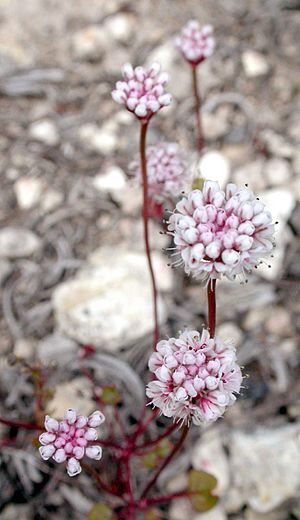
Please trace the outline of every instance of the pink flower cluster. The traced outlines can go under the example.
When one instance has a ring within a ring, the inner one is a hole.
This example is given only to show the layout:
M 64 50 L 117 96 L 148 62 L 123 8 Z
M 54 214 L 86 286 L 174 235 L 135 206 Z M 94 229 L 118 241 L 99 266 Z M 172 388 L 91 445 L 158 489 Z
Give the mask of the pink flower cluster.
M 174 239 L 175 244 L 181 257 L 180 263 L 184 264 L 185 272 L 203 280 L 210 278 L 219 278 L 222 274 L 231 280 L 240 274 L 244 276 L 260 263 L 260 259 L 268 255 L 274 246 L 273 240 L 274 230 L 271 214 L 265 208 L 264 204 L 257 199 L 251 191 L 245 187 L 238 188 L 235 184 L 228 184 L 225 192 L 221 190 L 217 182 L 206 181 L 202 191 L 198 190 L 191 191 L 188 196 L 181 199 L 176 206 L 176 211 L 170 216 L 168 228 Z
M 153 63 L 148 70 L 140 66 L 133 69 L 132 65 L 128 63 L 123 66 L 122 71 L 124 80 L 116 82 L 116 88 L 112 92 L 112 97 L 117 103 L 124 104 L 129 111 L 134 113 L 139 119 L 148 120 L 163 107 L 169 105 L 172 99 L 170 94 L 165 92 L 165 87 L 169 78 L 167 73 L 160 73 L 160 67 L 159 63 Z
M 164 142 L 156 146 L 149 146 L 146 152 L 149 195 L 153 198 L 160 201 L 167 199 L 173 199 L 179 196 L 186 186 L 189 177 L 188 172 L 188 165 L 187 154 L 175 143 Z M 142 182 L 142 176 L 139 161 L 135 159 L 130 166 L 135 172 L 135 174 L 140 183 Z
M 201 30 L 199 23 L 194 20 L 190 20 L 183 28 L 180 35 L 175 40 L 175 46 L 179 49 L 186 60 L 195 66 L 213 54 L 215 45 L 215 41 L 212 35 L 213 33 L 213 28 L 209 25 L 205 25 Z
M 152 404 L 160 409 L 163 415 L 187 422 L 192 421 L 197 425 L 203 422 L 213 422 L 223 415 L 226 407 L 232 404 L 236 400 L 235 393 L 239 393 L 242 380 L 241 370 L 236 362 L 236 355 L 234 346 L 229 342 L 224 342 L 218 338 L 211 338 L 208 331 L 204 329 L 201 335 L 198 331 L 184 331 L 179 337 L 161 341 L 157 344 L 156 352 L 152 353 L 149 362 L 150 371 L 155 374 L 156 380 L 149 382 L 146 392 Z
M 46 431 L 40 435 L 39 440 L 42 445 L 39 449 L 41 457 L 46 460 L 52 457 L 55 462 L 60 463 L 67 461 L 67 472 L 70 477 L 75 476 L 81 472 L 81 466 L 79 462 L 85 455 L 92 459 L 100 460 L 102 456 L 102 449 L 99 445 L 90 444 L 98 439 L 98 434 L 95 428 L 101 425 L 105 419 L 104 415 L 100 411 L 96 411 L 88 417 L 84 416 L 77 416 L 76 411 L 72 409 L 68 409 L 65 414 L 63 421 L 59 422 L 47 415 L 45 418 L 45 427 Z

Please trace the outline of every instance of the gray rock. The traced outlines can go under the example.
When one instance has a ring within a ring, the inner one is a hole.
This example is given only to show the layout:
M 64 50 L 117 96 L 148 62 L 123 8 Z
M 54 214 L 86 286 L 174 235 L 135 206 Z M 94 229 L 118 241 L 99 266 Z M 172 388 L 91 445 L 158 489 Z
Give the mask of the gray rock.
M 273 158 L 266 162 L 263 173 L 266 175 L 268 181 L 271 186 L 277 186 L 286 185 L 289 181 L 291 177 L 291 170 L 288 161 L 278 158 Z
M 90 150 L 101 154 L 105 156 L 109 155 L 117 149 L 118 145 L 118 139 L 116 133 L 116 125 L 112 122 L 110 122 L 100 127 L 92 123 L 84 124 L 79 130 L 79 138 L 81 142 L 86 148 Z
M 265 163 L 264 159 L 256 159 L 256 160 L 241 167 L 236 170 L 233 174 L 233 179 L 236 184 L 240 186 L 248 184 L 250 189 L 254 192 L 258 192 L 266 188 L 266 180 L 263 171 Z
M 90 25 L 72 35 L 71 46 L 72 53 L 75 58 L 80 60 L 99 61 L 102 59 L 106 51 L 107 45 L 107 34 L 100 25 Z
M 92 255 L 90 266 L 78 273 L 77 278 L 64 283 L 57 287 L 53 294 L 53 302 L 57 324 L 64 333 L 80 342 L 93 344 L 97 347 L 110 351 L 118 350 L 125 347 L 132 342 L 152 332 L 153 326 L 153 314 L 150 282 L 145 255 L 141 253 L 135 253 L 118 247 L 118 255 L 114 247 L 103 247 Z M 154 268 L 158 275 L 158 283 L 161 278 L 164 284 L 168 269 L 165 260 L 156 253 L 154 257 Z M 164 321 L 166 316 L 163 301 L 158 298 L 160 322 Z
M 299 430 L 297 425 L 271 429 L 260 428 L 251 433 L 247 433 L 240 431 L 233 432 L 230 444 L 232 471 L 234 479 L 233 485 L 239 490 L 244 499 L 254 511 L 262 514 L 269 513 L 289 499 L 297 496 L 300 484 L 300 475 L 298 469 L 300 462 L 299 437 Z
M 0 258 L 0 287 L 12 270 L 12 265 L 8 260 Z
M 41 241 L 39 237 L 29 230 L 23 228 L 19 228 L 7 227 L 0 230 L 0 257 L 9 258 L 16 258 L 27 257 L 32 255 L 38 251 L 41 245 Z
M 59 136 L 57 128 L 54 122 L 48 119 L 37 121 L 30 125 L 29 130 L 29 136 L 33 139 L 41 142 L 49 146 L 56 146 L 59 142 Z
M 300 204 L 298 203 L 295 207 L 289 220 L 290 225 L 292 228 L 292 229 L 297 236 L 300 236 Z
M 250 78 L 254 78 L 267 75 L 270 69 L 270 66 L 265 56 L 262 54 L 253 50 L 248 50 L 242 53 L 242 62 L 244 70 L 246 77 Z

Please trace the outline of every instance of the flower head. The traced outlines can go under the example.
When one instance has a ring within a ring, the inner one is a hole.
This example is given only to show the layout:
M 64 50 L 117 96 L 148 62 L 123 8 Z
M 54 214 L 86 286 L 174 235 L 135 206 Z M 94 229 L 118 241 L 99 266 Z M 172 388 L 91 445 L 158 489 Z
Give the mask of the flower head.
M 146 151 L 149 194 L 152 198 L 161 201 L 165 199 L 174 198 L 178 197 L 186 186 L 188 178 L 188 162 L 186 153 L 175 143 L 164 142 L 156 146 L 149 146 Z M 136 176 L 141 183 L 142 177 L 139 160 L 134 160 L 130 166 L 135 172 Z
M 229 342 L 224 342 L 218 338 L 211 338 L 208 331 L 204 329 L 202 333 L 188 330 L 179 335 L 179 339 L 173 338 L 159 342 L 156 347 L 156 351 L 152 353 L 149 362 L 150 371 L 155 374 L 156 379 L 148 384 L 146 392 L 147 396 L 152 399 L 151 403 L 159 408 L 162 414 L 166 416 L 193 423 L 198 425 L 203 422 L 212 422 L 222 416 L 227 406 L 233 404 L 236 399 L 234 394 L 239 393 L 242 380 L 241 370 L 236 362 L 235 347 Z
M 206 25 L 201 29 L 199 24 L 196 20 L 191 20 L 182 28 L 181 35 L 176 38 L 175 43 L 176 47 L 180 50 L 184 58 L 193 65 L 196 66 L 207 58 L 212 55 L 215 45 L 215 41 L 213 37 L 213 29 L 211 25 Z
M 217 182 L 206 181 L 202 191 L 198 190 L 191 191 L 188 196 L 181 199 L 176 206 L 176 211 L 170 216 L 168 229 L 172 234 L 186 272 L 200 279 L 217 278 L 223 275 L 232 280 L 239 274 L 244 275 L 258 265 L 263 257 L 267 256 L 272 250 L 274 245 L 273 241 L 274 229 L 271 215 L 265 208 L 264 204 L 255 197 L 251 190 L 245 187 L 238 188 L 235 184 L 228 184 L 225 192 L 221 190 Z
M 60 422 L 48 416 L 45 417 L 45 427 L 46 431 L 40 435 L 39 440 L 42 445 L 39 449 L 41 457 L 45 460 L 51 458 L 58 463 L 67 462 L 67 472 L 69 476 L 75 476 L 81 472 L 81 468 L 80 461 L 85 455 L 90 458 L 100 460 L 102 455 L 102 448 L 92 443 L 98 439 L 98 434 L 95 428 L 101 425 L 105 419 L 104 415 L 100 411 L 96 411 L 88 417 L 84 416 L 77 416 L 76 411 L 72 409 L 68 409 L 65 413 L 64 420 Z
M 133 69 L 132 65 L 128 63 L 123 66 L 122 71 L 124 80 L 116 82 L 116 88 L 112 92 L 112 97 L 118 104 L 124 104 L 129 111 L 134 113 L 140 120 L 148 120 L 163 107 L 169 105 L 172 99 L 170 94 L 165 92 L 165 87 L 168 81 L 168 73 L 160 73 L 160 65 L 157 63 L 153 63 L 148 70 L 140 66 Z

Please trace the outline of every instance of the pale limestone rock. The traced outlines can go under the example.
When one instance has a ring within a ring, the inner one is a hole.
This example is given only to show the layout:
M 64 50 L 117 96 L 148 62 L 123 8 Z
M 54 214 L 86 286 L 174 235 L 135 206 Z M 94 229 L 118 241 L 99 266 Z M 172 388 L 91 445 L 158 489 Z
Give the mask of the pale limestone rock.
M 233 180 L 238 186 L 242 186 L 248 184 L 249 188 L 255 193 L 262 190 L 266 188 L 266 180 L 264 176 L 263 172 L 265 161 L 262 159 L 256 159 L 256 160 L 242 166 L 236 170 L 233 174 Z
M 278 158 L 273 158 L 266 162 L 264 169 L 264 172 L 263 172 L 271 186 L 279 186 L 288 184 L 290 180 L 291 176 L 291 170 L 288 161 L 284 159 Z
M 108 17 L 104 24 L 104 29 L 106 32 L 108 38 L 114 41 L 119 42 L 125 44 L 130 42 L 134 33 L 134 28 L 135 20 L 133 16 L 127 13 L 119 13 L 113 16 Z
M 98 250 L 91 255 L 90 259 L 91 265 L 78 273 L 76 278 L 58 286 L 53 293 L 53 301 L 56 319 L 61 330 L 70 337 L 80 342 L 93 344 L 97 347 L 110 351 L 118 350 L 125 347 L 131 342 L 151 333 L 153 329 L 153 313 L 150 280 L 145 255 L 141 253 L 135 253 L 119 247 L 106 247 Z M 159 289 L 165 289 L 169 271 L 164 258 L 157 254 L 153 256 L 155 270 Z M 164 303 L 160 297 L 158 301 L 160 322 L 164 321 L 166 316 Z
M 243 338 L 243 334 L 240 328 L 233 322 L 223 322 L 218 328 L 218 336 L 220 336 L 223 340 L 230 339 L 236 347 L 240 346 L 241 343 Z
M 264 55 L 260 53 L 253 50 L 248 50 L 242 53 L 242 62 L 245 74 L 249 78 L 255 78 L 261 76 L 265 76 L 270 71 L 270 66 L 267 60 Z
M 19 228 L 7 227 L 0 230 L 0 257 L 9 258 L 17 258 L 28 257 L 32 255 L 38 251 L 41 245 L 41 241 L 39 237 L 29 230 L 23 228 Z
M 269 429 L 260 428 L 253 432 L 236 431 L 232 433 L 230 445 L 232 469 L 232 474 L 234 478 L 234 485 L 240 491 L 245 500 L 253 510 L 259 513 L 269 513 L 289 499 L 298 495 L 300 483 L 300 474 L 298 470 L 300 462 L 300 453 L 299 430 L 297 425 Z
M 230 480 L 229 465 L 228 459 L 225 453 L 220 434 L 215 428 L 203 433 L 201 437 L 194 447 L 191 458 L 191 462 L 194 469 L 208 472 L 215 476 L 218 482 L 215 491 L 218 496 L 221 496 L 225 495 L 229 487 Z
M 72 52 L 74 57 L 80 60 L 100 61 L 103 57 L 105 53 L 107 46 L 107 35 L 102 26 L 94 25 L 90 25 L 75 33 L 72 38 L 71 45 Z
M 29 358 L 34 355 L 35 347 L 35 342 L 33 339 L 25 338 L 20 338 L 15 341 L 14 348 L 14 355 L 17 357 L 25 358 Z
M 19 207 L 25 210 L 29 209 L 39 204 L 44 187 L 44 184 L 41 179 L 33 177 L 23 177 L 16 181 L 14 185 L 14 189 Z
M 228 160 L 222 153 L 215 150 L 211 150 L 213 151 L 206 152 L 202 157 L 199 163 L 199 169 L 201 176 L 204 180 L 218 181 L 221 189 L 226 185 L 229 179 L 230 171 L 230 164 Z
M 281 307 L 276 307 L 269 310 L 269 317 L 266 322 L 265 325 L 268 332 L 282 337 L 285 337 L 290 334 L 293 329 L 291 319 L 289 312 L 285 308 Z
M 102 173 L 100 173 L 94 177 L 93 182 L 94 187 L 101 192 L 106 192 L 111 193 L 115 191 L 123 190 L 126 185 L 126 177 L 122 169 L 117 166 L 111 166 Z
M 59 142 L 59 136 L 57 128 L 54 122 L 48 119 L 37 121 L 30 125 L 29 130 L 29 136 L 33 139 L 41 142 L 46 145 L 51 146 L 56 146 Z
M 84 124 L 79 130 L 79 138 L 83 145 L 88 149 L 97 153 L 99 153 L 105 156 L 109 155 L 117 149 L 118 145 L 118 140 L 115 131 L 115 124 L 111 122 L 104 124 L 101 128 L 92 123 Z
M 58 384 L 54 387 L 55 392 L 54 397 L 47 402 L 46 412 L 58 420 L 63 419 L 65 411 L 69 408 L 76 408 L 77 415 L 90 415 L 95 409 L 95 405 L 93 401 L 93 394 L 90 382 L 85 377 L 77 377 L 71 381 Z

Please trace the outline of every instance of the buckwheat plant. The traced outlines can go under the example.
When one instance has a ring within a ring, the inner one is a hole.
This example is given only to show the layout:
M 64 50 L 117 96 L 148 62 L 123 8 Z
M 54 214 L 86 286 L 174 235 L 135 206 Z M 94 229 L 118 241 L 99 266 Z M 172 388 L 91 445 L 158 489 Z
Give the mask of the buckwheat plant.
M 187 488 L 178 493 L 160 494 L 156 488 L 157 479 L 182 448 L 191 426 L 199 427 L 218 420 L 235 401 L 241 389 L 242 373 L 237 361 L 235 345 L 229 340 L 223 340 L 216 333 L 216 282 L 223 277 L 234 283 L 236 278 L 243 280 L 269 256 L 274 246 L 274 225 L 270 214 L 262 202 L 247 188 L 229 184 L 222 190 L 217 182 L 206 181 L 201 189 L 188 191 L 178 202 L 167 223 L 167 232 L 173 242 L 171 249 L 176 258 L 174 266 L 183 267 L 186 275 L 191 276 L 207 285 L 207 326 L 201 330 L 187 329 L 178 333 L 178 337 L 161 338 L 158 325 L 156 281 L 153 270 L 149 240 L 149 198 L 178 200 L 182 187 L 186 188 L 186 154 L 174 143 L 163 143 L 146 149 L 146 136 L 149 123 L 153 116 L 172 101 L 166 90 L 168 75 L 160 72 L 160 66 L 155 63 L 148 68 L 123 65 L 123 81 L 118 81 L 111 97 L 134 115 L 140 124 L 140 160 L 135 162 L 136 175 L 141 179 L 143 191 L 143 218 L 145 247 L 152 284 L 154 319 L 153 350 L 149 357 L 149 376 L 146 391 L 148 399 L 135 425 L 126 424 L 118 411 L 126 390 L 113 385 L 99 387 L 95 382 L 95 374 L 82 365 L 86 357 L 96 356 L 94 346 L 86 345 L 80 349 L 79 369 L 92 387 L 96 411 L 90 415 L 78 415 L 73 407 L 67 410 L 63 417 L 49 417 L 48 412 L 47 366 L 33 365 L 29 368 L 35 390 L 34 417 L 29 422 L 0 418 L 0 423 L 14 432 L 21 429 L 28 433 L 28 446 L 39 439 L 39 452 L 48 471 L 54 470 L 58 482 L 66 467 L 68 475 L 73 478 L 84 469 L 94 480 L 101 499 L 91 510 L 88 519 L 134 520 L 144 515 L 148 520 L 161 518 L 159 507 L 181 497 L 189 497 L 195 510 L 201 512 L 211 509 L 218 500 L 214 492 L 217 479 L 203 471 L 189 471 Z M 196 67 L 212 53 L 214 46 L 210 25 L 201 30 L 196 22 L 189 22 L 177 40 L 177 46 L 192 67 L 198 126 L 198 150 L 203 144 L 200 117 L 200 100 L 197 90 Z M 151 426 L 159 414 L 167 418 L 159 434 L 154 435 Z M 100 425 L 102 434 L 99 440 L 97 429 Z M 1 444 L 11 443 L 11 436 Z
M 205 60 L 212 55 L 215 47 L 215 41 L 213 37 L 213 29 L 211 25 L 205 25 L 202 29 L 196 20 L 190 20 L 183 28 L 180 35 L 175 40 L 175 45 L 179 50 L 184 58 L 191 67 L 192 75 L 193 92 L 195 105 L 196 128 L 197 132 L 196 145 L 199 152 L 201 152 L 204 145 L 204 141 L 201 117 L 201 98 L 198 85 L 197 70 L 198 66 Z
M 169 78 L 167 73 L 160 73 L 160 64 L 154 63 L 147 69 L 140 66 L 133 69 L 132 65 L 128 63 L 123 66 L 122 72 L 123 74 L 123 81 L 117 81 L 115 90 L 112 93 L 112 97 L 117 103 L 125 105 L 128 111 L 132 112 L 136 117 L 140 124 L 140 167 L 142 176 L 143 192 L 143 211 L 144 237 L 145 247 L 152 285 L 154 321 L 153 346 L 154 348 L 159 336 L 158 312 L 157 303 L 157 287 L 152 263 L 149 239 L 149 195 L 146 153 L 146 139 L 147 131 L 150 119 L 162 108 L 169 105 L 172 99 L 170 94 L 166 92 L 166 86 Z

